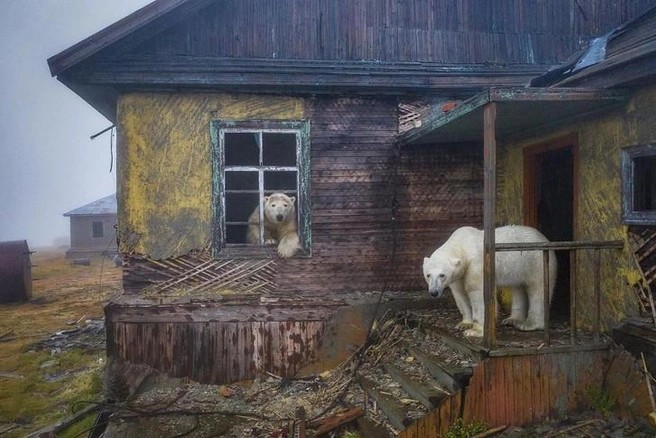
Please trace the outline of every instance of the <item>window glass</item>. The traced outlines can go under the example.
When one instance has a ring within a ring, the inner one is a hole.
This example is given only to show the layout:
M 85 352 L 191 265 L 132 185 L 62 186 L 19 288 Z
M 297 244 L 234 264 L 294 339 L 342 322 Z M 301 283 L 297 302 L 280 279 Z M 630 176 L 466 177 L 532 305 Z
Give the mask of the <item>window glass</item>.
M 104 233 L 103 222 L 99 221 L 93 221 L 92 224 L 92 234 L 93 238 L 100 238 L 104 236 Z

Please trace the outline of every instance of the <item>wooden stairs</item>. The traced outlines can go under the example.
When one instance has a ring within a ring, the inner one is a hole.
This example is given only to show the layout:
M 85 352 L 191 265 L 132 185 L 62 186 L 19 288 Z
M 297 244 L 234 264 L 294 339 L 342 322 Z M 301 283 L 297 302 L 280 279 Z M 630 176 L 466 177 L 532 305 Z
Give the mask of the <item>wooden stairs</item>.
M 628 416 L 647 416 L 651 409 L 643 374 L 633 356 L 609 342 L 593 345 L 586 340 L 583 344 L 568 346 L 561 345 L 520 348 L 505 348 L 489 351 L 444 329 L 412 319 L 416 312 L 409 312 L 386 321 L 369 347 L 357 373 L 356 382 L 364 400 L 351 400 L 354 404 L 367 406 L 364 416 L 357 422 L 364 436 L 411 438 L 420 437 L 436 438 L 447 432 L 450 425 L 458 418 L 468 421 L 480 420 L 491 427 L 507 425 L 524 426 L 562 417 L 591 408 L 588 393 L 590 388 L 601 388 L 612 392 Z M 538 340 L 541 332 L 533 334 Z

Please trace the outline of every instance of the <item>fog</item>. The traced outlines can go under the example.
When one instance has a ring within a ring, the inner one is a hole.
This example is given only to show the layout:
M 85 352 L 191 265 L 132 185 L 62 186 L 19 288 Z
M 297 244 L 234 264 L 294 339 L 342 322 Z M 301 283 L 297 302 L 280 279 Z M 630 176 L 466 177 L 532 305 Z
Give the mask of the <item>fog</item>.
M 110 122 L 50 74 L 47 64 L 47 59 L 147 4 L 151 0 L 0 0 L 0 241 L 27 239 L 30 248 L 51 245 L 55 242 L 68 241 L 70 219 L 63 217 L 63 213 L 115 192 L 116 184 L 115 164 L 110 158 L 117 152 L 114 141 L 113 155 L 110 151 L 110 131 L 91 141 L 89 137 L 111 126 Z

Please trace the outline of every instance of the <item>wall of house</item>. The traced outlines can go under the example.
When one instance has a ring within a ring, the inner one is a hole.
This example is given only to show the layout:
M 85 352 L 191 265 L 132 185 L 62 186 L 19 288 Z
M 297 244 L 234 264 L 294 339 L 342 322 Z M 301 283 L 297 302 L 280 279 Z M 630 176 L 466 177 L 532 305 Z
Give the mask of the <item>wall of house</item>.
M 523 223 L 523 148 L 574 133 L 578 135 L 578 201 L 574 213 L 577 220 L 574 229 L 574 240 L 623 240 L 627 243 L 622 251 L 606 251 L 602 257 L 602 320 L 607 328 L 623 317 L 637 313 L 637 298 L 629 285 L 640 277 L 635 267 L 627 240 L 627 227 L 621 223 L 621 197 L 620 152 L 621 148 L 656 142 L 656 115 L 653 110 L 656 103 L 656 87 L 650 87 L 635 93 L 625 106 L 612 112 L 569 125 L 564 125 L 561 129 L 544 133 L 518 143 L 500 145 L 498 154 L 499 168 L 497 222 L 501 224 Z M 577 299 L 579 303 L 577 314 L 580 324 L 589 325 L 594 319 L 592 254 L 582 253 L 577 260 Z
M 212 219 L 211 203 L 212 174 L 210 158 L 210 119 L 310 119 L 310 179 L 312 255 L 276 261 L 274 280 L 278 292 L 312 295 L 368 290 L 416 290 L 425 288 L 421 272 L 422 261 L 460 224 L 480 225 L 482 218 L 482 152 L 475 145 L 455 145 L 436 150 L 432 147 L 405 148 L 398 152 L 395 143 L 398 121 L 397 101 L 393 98 L 322 97 L 303 100 L 289 97 L 271 96 L 207 94 L 130 94 L 120 98 L 118 116 L 119 149 L 118 154 L 120 247 L 122 252 L 132 254 L 130 266 L 124 273 L 125 290 L 137 291 L 149 283 L 177 275 L 176 271 L 163 272 L 164 266 L 150 261 L 181 257 L 193 250 L 210 250 Z
M 160 259 L 178 256 L 193 250 L 208 248 L 211 241 L 211 220 L 212 178 L 209 123 L 211 118 L 236 119 L 303 119 L 305 114 L 302 100 L 293 98 L 245 96 L 237 97 L 224 94 L 129 94 L 121 97 L 118 106 L 118 149 L 117 153 L 119 234 L 121 251 L 145 254 L 155 259 Z
M 105 251 L 110 252 L 115 252 L 117 248 L 115 226 L 117 222 L 117 216 L 113 214 L 111 215 L 79 216 L 70 216 L 70 240 L 71 246 L 67 253 L 67 257 L 71 258 L 85 256 Z M 93 222 L 103 222 L 103 237 L 93 237 Z

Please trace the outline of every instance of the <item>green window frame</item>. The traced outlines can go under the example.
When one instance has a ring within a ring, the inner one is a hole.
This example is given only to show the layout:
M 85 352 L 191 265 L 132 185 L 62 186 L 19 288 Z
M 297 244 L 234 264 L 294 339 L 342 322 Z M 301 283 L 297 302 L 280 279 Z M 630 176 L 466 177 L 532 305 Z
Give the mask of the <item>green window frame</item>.
M 296 206 L 299 238 L 303 249 L 295 257 L 311 256 L 311 229 L 309 185 L 309 159 L 310 153 L 309 122 L 300 120 L 277 121 L 271 120 L 249 120 L 245 121 L 217 119 L 211 121 L 212 165 L 212 193 L 213 255 L 218 258 L 243 257 L 261 258 L 275 256 L 276 247 L 264 244 L 262 221 L 260 220 L 260 244 L 247 244 L 245 237 L 248 226 L 248 218 L 255 208 L 259 206 L 261 219 L 263 197 L 279 191 L 296 198 Z

